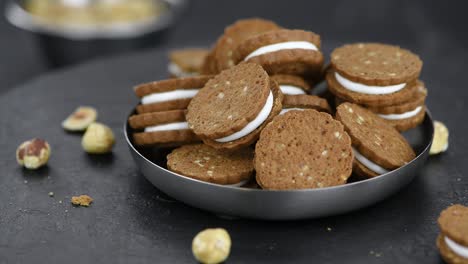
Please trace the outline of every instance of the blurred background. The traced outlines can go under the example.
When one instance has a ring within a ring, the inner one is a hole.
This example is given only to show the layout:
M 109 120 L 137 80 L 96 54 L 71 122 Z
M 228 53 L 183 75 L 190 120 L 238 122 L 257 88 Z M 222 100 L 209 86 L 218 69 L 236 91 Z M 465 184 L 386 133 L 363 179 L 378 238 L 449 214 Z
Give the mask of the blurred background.
M 321 35 L 325 55 L 340 44 L 358 41 L 376 41 L 399 45 L 409 49 L 420 55 L 425 63 L 424 69 L 430 68 L 429 74 L 423 70 L 423 75 L 443 87 L 444 80 L 462 77 L 468 67 L 468 36 L 466 29 L 468 20 L 466 16 L 468 1 L 382 0 L 378 1 L 372 0 L 349 1 L 341 0 L 313 1 L 268 1 L 240 0 L 232 1 L 210 0 L 171 0 L 164 6 L 151 0 L 35 0 L 18 1 L 0 0 L 0 6 L 3 11 L 0 22 L 0 95 L 17 85 L 44 73 L 95 59 L 147 49 L 168 49 L 194 46 L 209 47 L 222 32 L 225 26 L 240 18 L 259 17 L 270 19 L 285 27 L 311 30 Z M 70 5 L 78 8 L 93 2 L 101 2 L 101 6 L 92 11 L 93 17 L 87 13 L 64 9 L 48 9 L 47 3 L 54 5 Z M 39 26 L 31 21 L 30 16 L 32 12 L 39 20 Z M 121 5 L 117 8 L 108 7 L 117 4 Z M 134 4 L 122 4 L 122 2 L 131 2 Z M 77 22 L 78 26 L 69 21 Z

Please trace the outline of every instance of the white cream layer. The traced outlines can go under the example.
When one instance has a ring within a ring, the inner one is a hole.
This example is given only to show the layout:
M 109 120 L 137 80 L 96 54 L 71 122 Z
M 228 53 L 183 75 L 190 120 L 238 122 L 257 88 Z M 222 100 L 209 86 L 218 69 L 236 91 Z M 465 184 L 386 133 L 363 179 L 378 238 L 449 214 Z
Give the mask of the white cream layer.
M 171 123 L 158 125 L 154 126 L 147 127 L 143 130 L 146 132 L 164 131 L 179 130 L 189 129 L 188 123 L 186 122 L 174 122 L 176 123 Z
M 283 94 L 292 95 L 296 95 L 305 94 L 305 91 L 302 89 L 298 87 L 291 85 L 279 85 L 280 89 L 281 90 Z
M 287 42 L 277 43 L 269 45 L 264 46 L 257 49 L 244 58 L 244 61 L 246 61 L 253 57 L 259 56 L 265 54 L 275 52 L 282 50 L 295 49 L 313 50 L 317 51 L 318 49 L 315 44 L 305 41 L 289 41 Z
M 189 77 L 197 75 L 199 73 L 193 72 L 188 72 L 183 70 L 176 64 L 171 62 L 168 66 L 168 72 L 172 75 L 180 78 L 181 77 Z
M 399 84 L 387 86 L 371 86 L 355 82 L 352 81 L 345 78 L 336 72 L 335 73 L 335 77 L 338 82 L 339 83 L 346 89 L 355 92 L 359 93 L 377 95 L 381 95 L 393 93 L 398 91 L 402 89 L 406 86 L 406 83 Z
M 229 184 L 224 186 L 238 187 L 241 187 L 242 186 L 248 182 L 248 179 L 244 180 L 240 182 L 233 184 Z
M 239 131 L 232 134 L 223 138 L 215 139 L 215 141 L 224 143 L 225 142 L 233 141 L 241 138 L 247 135 L 252 132 L 260 126 L 268 117 L 273 107 L 274 102 L 274 98 L 272 92 L 270 91 L 269 95 L 266 102 L 264 106 L 255 119 L 247 124 L 244 128 Z
M 285 113 L 293 110 L 297 110 L 302 111 L 306 109 L 300 108 L 284 108 L 286 109 L 282 109 L 280 113 L 280 115 L 284 114 Z
M 149 95 L 142 97 L 141 102 L 143 104 L 148 104 L 176 100 L 181 99 L 192 98 L 197 94 L 199 90 L 197 89 L 179 89 L 181 90 L 176 90 L 172 91 L 157 93 L 153 93 Z
M 468 247 L 463 246 L 457 243 L 446 236 L 444 236 L 444 238 L 445 242 L 450 249 L 459 256 L 464 257 L 462 258 L 468 259 Z
M 365 157 L 360 153 L 353 147 L 353 151 L 355 155 L 355 158 L 362 164 L 369 169 L 378 174 L 384 174 L 388 172 L 390 172 L 389 171 L 376 164 Z
M 421 111 L 422 107 L 423 106 L 418 106 L 417 108 L 411 111 L 406 112 L 401 114 L 389 114 L 385 115 L 383 114 L 379 114 L 379 116 L 385 119 L 390 120 L 398 120 L 410 118 L 415 116 Z

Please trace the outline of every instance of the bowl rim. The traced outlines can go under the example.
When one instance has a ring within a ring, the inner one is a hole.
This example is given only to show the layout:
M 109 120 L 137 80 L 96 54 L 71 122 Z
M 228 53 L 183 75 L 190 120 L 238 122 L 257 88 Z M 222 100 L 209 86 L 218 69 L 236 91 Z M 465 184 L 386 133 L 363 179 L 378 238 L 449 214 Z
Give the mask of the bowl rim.
M 186 0 L 160 0 L 169 8 L 159 16 L 135 22 L 128 22 L 114 23 L 107 25 L 102 25 L 98 27 L 88 26 L 59 26 L 48 23 L 40 18 L 31 14 L 22 7 L 19 1 L 9 0 L 5 6 L 4 14 L 7 21 L 18 28 L 35 33 L 40 33 L 48 35 L 61 37 L 73 40 L 117 39 L 127 39 L 142 36 L 154 32 L 160 31 L 169 27 L 174 21 L 176 14 L 180 12 L 182 8 L 186 5 Z
M 127 117 L 123 127 L 125 139 L 129 147 L 145 161 L 150 164 L 165 172 L 181 178 L 183 180 L 191 181 L 195 184 L 205 185 L 205 187 L 216 188 L 228 190 L 233 190 L 247 192 L 276 193 L 301 193 L 318 192 L 332 190 L 337 190 L 345 188 L 353 188 L 354 186 L 363 185 L 374 182 L 381 181 L 398 171 L 401 170 L 410 165 L 417 160 L 427 152 L 433 143 L 431 139 L 421 152 L 412 160 L 399 168 L 371 178 L 341 185 L 320 188 L 308 189 L 280 190 L 274 190 L 256 189 L 239 187 L 206 182 L 176 173 L 158 165 L 146 157 L 138 151 L 131 141 L 127 131 L 129 130 L 128 121 L 128 117 L 136 112 L 133 110 Z M 430 138 L 433 139 L 434 133 L 434 127 L 432 115 L 426 106 L 426 117 L 430 123 Z

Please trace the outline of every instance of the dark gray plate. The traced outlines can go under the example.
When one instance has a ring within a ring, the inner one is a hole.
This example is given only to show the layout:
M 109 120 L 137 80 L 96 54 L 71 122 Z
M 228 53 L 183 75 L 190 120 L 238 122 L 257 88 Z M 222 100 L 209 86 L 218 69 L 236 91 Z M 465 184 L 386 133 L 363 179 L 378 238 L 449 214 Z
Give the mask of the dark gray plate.
M 431 115 L 428 111 L 424 121 L 420 126 L 404 133 L 406 137 L 417 153 L 417 157 L 403 167 L 374 178 L 339 186 L 315 189 L 280 191 L 253 189 L 226 186 L 200 181 L 174 173 L 166 169 L 165 160 L 168 150 L 160 149 L 140 149 L 135 147 L 129 137 L 131 130 L 126 124 L 124 128 L 126 140 L 133 158 L 143 175 L 154 185 L 162 191 L 176 199 L 192 206 L 213 212 L 218 214 L 268 220 L 291 220 L 322 217 L 350 212 L 373 204 L 395 193 L 410 182 L 427 159 L 432 141 L 433 131 L 433 123 Z

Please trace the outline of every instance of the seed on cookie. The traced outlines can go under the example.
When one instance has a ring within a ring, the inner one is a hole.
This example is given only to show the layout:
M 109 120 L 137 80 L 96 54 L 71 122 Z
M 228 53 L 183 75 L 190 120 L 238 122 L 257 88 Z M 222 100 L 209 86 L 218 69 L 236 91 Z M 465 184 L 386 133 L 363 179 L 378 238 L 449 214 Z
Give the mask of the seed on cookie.
M 373 177 L 401 167 L 412 160 L 415 156 L 414 151 L 404 137 L 392 126 L 385 120 L 368 110 L 355 104 L 348 103 L 344 103 L 337 107 L 336 119 L 342 122 L 346 130 L 352 139 L 353 149 L 355 156 L 355 172 L 362 177 Z
M 234 151 L 227 151 L 216 149 L 204 144 L 195 144 L 193 145 L 185 145 L 173 150 L 167 157 L 167 165 L 169 170 L 191 178 L 197 179 L 203 181 L 226 185 L 241 186 L 247 182 L 251 177 L 253 173 L 253 151 L 249 148 L 245 148 Z
M 251 63 L 243 63 L 222 72 L 209 81 L 207 83 L 191 101 L 188 107 L 187 120 L 194 133 L 200 137 L 205 143 L 216 148 L 235 149 L 254 143 L 263 127 L 275 116 L 281 111 L 282 94 L 275 82 L 271 81 L 268 75 L 259 65 Z M 247 91 L 243 91 L 245 87 L 248 87 Z
M 309 109 L 302 111 L 291 111 L 276 117 L 261 133 L 260 138 L 255 147 L 255 158 L 254 163 L 257 181 L 263 189 L 291 189 L 320 188 L 345 184 L 352 172 L 353 156 L 350 138 L 344 130 L 342 124 L 334 119 L 328 114 Z M 285 144 L 285 148 L 277 147 Z M 342 137 L 337 137 L 337 133 Z

